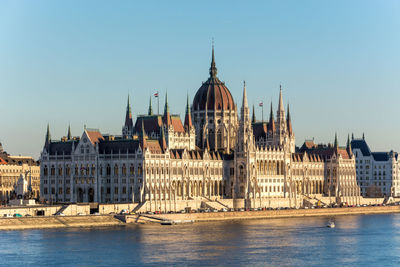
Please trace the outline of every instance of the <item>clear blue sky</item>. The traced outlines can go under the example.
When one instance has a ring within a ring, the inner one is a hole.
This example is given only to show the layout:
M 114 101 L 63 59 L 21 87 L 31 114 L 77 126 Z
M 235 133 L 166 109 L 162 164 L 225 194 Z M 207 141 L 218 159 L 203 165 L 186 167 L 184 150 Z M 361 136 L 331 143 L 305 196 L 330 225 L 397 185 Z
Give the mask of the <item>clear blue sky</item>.
M 315 137 L 316 142 L 333 142 L 334 132 L 338 132 L 339 142 L 344 145 L 349 132 L 360 138 L 363 131 L 372 150 L 400 150 L 399 132 L 400 68 L 400 1 L 142 1 L 3 1 L 0 4 L 0 139 L 8 153 L 38 156 L 43 146 L 47 122 L 54 140 L 66 134 L 70 122 L 73 135 L 81 135 L 85 124 L 106 133 L 120 134 L 124 118 L 127 94 L 131 94 L 132 109 L 135 116 L 146 112 L 150 94 L 159 89 L 161 96 L 160 106 L 164 104 L 165 90 L 168 90 L 171 112 L 183 115 L 187 92 L 192 100 L 196 91 L 207 78 L 211 54 L 211 41 L 214 36 L 218 77 L 225 82 L 240 106 L 242 81 L 246 80 L 250 106 L 264 100 L 266 108 L 264 117 L 268 117 L 269 103 L 272 99 L 276 110 L 280 83 L 282 83 L 285 104 L 289 101 L 297 145 L 301 145 L 305 138 Z M 260 108 L 256 111 L 260 119 Z

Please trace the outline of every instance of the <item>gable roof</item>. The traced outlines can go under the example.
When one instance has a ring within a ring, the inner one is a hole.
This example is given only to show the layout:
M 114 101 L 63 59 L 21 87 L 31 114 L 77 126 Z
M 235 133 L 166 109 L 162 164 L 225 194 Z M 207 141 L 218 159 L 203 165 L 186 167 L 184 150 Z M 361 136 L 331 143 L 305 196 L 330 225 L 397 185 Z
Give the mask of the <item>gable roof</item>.
M 371 154 L 370 148 L 369 147 L 364 139 L 353 139 L 351 142 L 351 146 L 352 150 L 357 149 L 359 149 L 363 155 L 364 156 L 370 156 Z

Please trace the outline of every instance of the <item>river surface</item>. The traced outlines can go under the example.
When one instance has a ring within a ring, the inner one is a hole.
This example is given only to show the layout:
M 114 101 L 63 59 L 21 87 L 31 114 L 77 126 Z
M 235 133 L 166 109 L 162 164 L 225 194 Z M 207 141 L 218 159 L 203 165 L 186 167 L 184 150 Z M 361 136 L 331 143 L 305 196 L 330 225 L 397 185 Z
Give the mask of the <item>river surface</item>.
M 202 266 L 327 266 L 400 266 L 400 214 L 386 214 L 384 215 L 356 215 L 335 217 L 336 228 L 325 228 L 328 218 L 322 217 L 237 221 L 168 226 L 152 225 L 137 225 L 101 228 L 87 228 L 8 231 L 0 231 L 0 266 L 46 266 L 50 265 L 67 266 L 137 266 L 142 265 L 173 266 L 179 265 Z

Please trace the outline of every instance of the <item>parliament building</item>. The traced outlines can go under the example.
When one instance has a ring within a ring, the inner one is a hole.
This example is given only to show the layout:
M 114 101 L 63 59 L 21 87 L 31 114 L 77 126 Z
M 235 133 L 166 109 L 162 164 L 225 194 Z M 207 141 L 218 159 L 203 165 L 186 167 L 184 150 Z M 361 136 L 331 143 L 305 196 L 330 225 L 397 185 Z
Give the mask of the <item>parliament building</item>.
M 360 193 L 356 180 L 355 160 L 349 141 L 346 147 L 340 147 L 335 136 L 334 145 L 318 145 L 311 141 L 306 141 L 300 148 L 296 148 L 289 107 L 285 110 L 283 103 L 282 89 L 280 88 L 276 116 L 271 106 L 269 119 L 265 121 L 257 121 L 254 113 L 250 116 L 245 83 L 239 110 L 227 86 L 218 79 L 213 48 L 209 79 L 197 90 L 191 106 L 187 98 L 185 117 L 183 123 L 179 115 L 171 114 L 166 95 L 163 114 L 154 114 L 151 101 L 146 115 L 138 115 L 134 124 L 128 95 L 125 120 L 121 135 L 104 135 L 99 130 L 85 128 L 80 137 L 73 137 L 69 129 L 67 135 L 60 140 L 52 140 L 48 126 L 45 142 L 41 156 L 41 195 L 46 201 L 50 202 L 149 203 L 153 210 L 168 210 L 175 201 L 205 200 L 222 202 L 226 200 L 241 200 L 246 207 L 266 206 L 266 202 L 276 199 L 290 199 L 294 202 L 300 198 L 317 199 L 331 198 L 338 203 L 342 202 L 357 203 Z

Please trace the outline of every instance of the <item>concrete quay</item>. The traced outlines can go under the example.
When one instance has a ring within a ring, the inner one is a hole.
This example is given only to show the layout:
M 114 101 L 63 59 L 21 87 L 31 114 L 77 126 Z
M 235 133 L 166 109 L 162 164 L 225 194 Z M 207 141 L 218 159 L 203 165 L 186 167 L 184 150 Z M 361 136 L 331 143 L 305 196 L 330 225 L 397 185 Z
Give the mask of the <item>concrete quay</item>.
M 51 216 L 31 217 L 9 218 L 0 218 L 0 230 L 17 230 L 34 229 L 57 228 L 82 227 L 101 227 L 105 226 L 126 225 L 112 215 L 89 215 L 87 216 Z
M 330 216 L 328 217 L 347 215 L 370 214 L 400 213 L 400 206 L 369 206 L 367 207 L 358 207 L 336 208 L 301 209 L 265 210 L 267 211 L 245 211 L 223 212 L 193 213 L 153 214 L 155 215 L 143 214 L 125 215 L 123 220 L 127 223 L 159 223 L 167 221 L 181 221 L 204 222 L 219 221 L 238 220 L 261 219 L 288 218 L 301 217 L 324 216 Z

